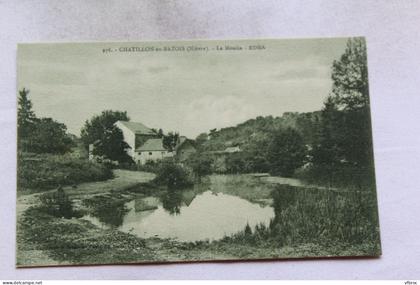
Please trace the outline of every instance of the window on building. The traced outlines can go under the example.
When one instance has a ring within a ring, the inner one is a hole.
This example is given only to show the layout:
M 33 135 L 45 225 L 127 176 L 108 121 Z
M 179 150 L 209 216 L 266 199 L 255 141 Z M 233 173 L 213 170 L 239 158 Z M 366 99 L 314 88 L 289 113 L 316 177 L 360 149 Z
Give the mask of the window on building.
M 149 152 L 149 155 L 152 155 L 152 152 Z

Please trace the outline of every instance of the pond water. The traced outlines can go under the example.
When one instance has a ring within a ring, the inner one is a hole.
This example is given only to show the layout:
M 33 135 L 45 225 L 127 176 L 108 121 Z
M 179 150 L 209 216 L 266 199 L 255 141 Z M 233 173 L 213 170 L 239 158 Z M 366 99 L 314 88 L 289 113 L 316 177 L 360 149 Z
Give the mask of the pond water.
M 249 176 L 234 175 L 230 176 L 222 175 L 214 175 L 205 183 L 195 185 L 193 189 L 170 191 L 157 197 L 150 196 L 132 200 L 113 209 L 106 208 L 96 209 L 95 214 L 82 217 L 103 228 L 113 228 L 145 238 L 153 237 L 170 238 L 183 241 L 216 240 L 243 231 L 248 223 L 252 230 L 259 224 L 269 226 L 270 220 L 274 218 L 274 208 L 263 203 L 254 203 L 234 195 L 239 192 L 246 191 L 254 193 L 258 191 L 271 191 L 268 184 L 264 183 Z
M 208 190 L 197 194 L 195 190 L 185 191 L 169 193 L 161 197 L 151 197 L 133 200 L 125 204 L 127 211 L 120 217 L 120 221 L 111 225 L 102 217 L 86 216 L 84 218 L 101 227 L 114 227 L 121 231 L 131 233 L 143 238 L 153 237 L 170 238 L 182 241 L 217 240 L 244 230 L 247 224 L 253 229 L 256 225 L 261 223 L 268 226 L 270 221 L 274 216 L 274 211 L 272 207 L 250 202 L 237 196 L 229 195 Z M 109 215 L 114 211 L 108 211 Z

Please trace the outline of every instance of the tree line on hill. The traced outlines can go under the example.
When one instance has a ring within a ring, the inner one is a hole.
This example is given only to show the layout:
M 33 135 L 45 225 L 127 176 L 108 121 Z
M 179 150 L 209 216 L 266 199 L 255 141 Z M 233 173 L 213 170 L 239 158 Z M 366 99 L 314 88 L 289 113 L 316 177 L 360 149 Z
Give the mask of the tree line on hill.
M 270 172 L 277 175 L 290 176 L 303 165 L 308 166 L 305 172 L 315 176 L 342 179 L 344 174 L 349 179 L 357 180 L 355 172 L 373 183 L 373 156 L 368 85 L 367 61 L 365 41 L 361 38 L 354 38 L 348 40 L 344 54 L 332 63 L 332 92 L 327 98 L 321 111 L 305 113 L 285 113 L 280 117 L 267 116 L 249 120 L 234 127 L 223 128 L 219 130 L 214 129 L 200 135 L 195 139 L 199 149 L 202 154 L 224 149 L 228 146 L 239 146 L 243 152 L 230 155 L 226 161 L 229 172 Z

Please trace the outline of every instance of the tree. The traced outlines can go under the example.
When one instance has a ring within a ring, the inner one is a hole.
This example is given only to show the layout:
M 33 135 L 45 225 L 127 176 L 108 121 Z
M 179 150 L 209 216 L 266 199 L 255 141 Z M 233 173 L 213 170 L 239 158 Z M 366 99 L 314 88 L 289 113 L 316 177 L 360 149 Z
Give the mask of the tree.
M 267 159 L 270 164 L 271 171 L 273 174 L 280 175 L 288 177 L 292 175 L 297 168 L 303 165 L 306 154 L 306 148 L 302 137 L 299 132 L 291 128 L 288 128 L 284 130 L 279 130 L 274 134 L 272 139 L 268 147 Z
M 206 175 L 211 174 L 212 170 L 212 162 L 213 162 L 211 158 L 207 156 L 202 154 L 197 154 L 199 155 L 194 155 L 189 157 L 187 161 L 187 165 L 191 168 L 194 175 L 197 180 L 200 181 L 202 177 Z
M 248 172 L 259 172 L 257 173 L 267 172 L 271 169 L 267 158 L 268 149 L 270 142 L 272 138 L 269 133 L 263 132 L 259 132 L 249 138 L 243 149 L 244 156 L 245 160 L 245 167 Z
M 164 160 L 159 164 L 154 182 L 161 185 L 166 185 L 169 190 L 174 190 L 182 188 L 191 186 L 192 182 L 190 181 L 189 176 L 186 170 L 181 166 L 177 164 L 171 159 L 166 159 L 168 160 Z
M 245 161 L 243 156 L 242 153 L 232 153 L 226 157 L 225 164 L 226 162 L 226 171 L 233 174 L 244 173 L 246 172 L 245 165 Z
M 56 121 L 51 118 L 37 118 L 32 108 L 32 103 L 28 97 L 29 90 L 24 88 L 19 92 L 18 105 L 18 134 L 19 150 L 37 153 L 57 153 L 61 154 L 69 151 L 73 143 L 71 139 L 66 132 L 67 128 L 65 125 Z
M 124 140 L 123 134 L 121 130 L 114 126 L 107 130 L 106 129 L 102 138 L 94 143 L 93 153 L 94 155 L 103 156 L 113 161 L 117 161 L 121 163 L 126 163 L 124 162 L 131 163 L 131 157 L 125 152 L 129 147 L 127 143 Z
M 24 88 L 19 92 L 18 103 L 18 140 L 26 138 L 30 136 L 33 125 L 36 118 L 34 113 L 32 109 L 32 103 L 28 97 L 29 90 Z
M 338 60 L 334 61 L 332 68 L 332 78 L 333 82 L 332 93 L 326 100 L 321 116 L 321 127 L 318 140 L 313 153 L 315 165 L 341 165 L 345 164 L 354 167 L 358 167 L 369 166 L 373 161 L 370 114 L 369 104 L 368 81 L 366 48 L 364 39 L 360 38 L 349 39 L 345 52 Z
M 163 130 L 160 128 L 158 130 L 154 128 L 151 128 L 151 129 L 155 134 L 156 132 L 156 134 L 159 138 L 163 138 L 164 136 Z
M 207 133 L 202 133 L 198 135 L 195 140 L 197 148 L 197 149 L 201 150 L 204 144 L 208 141 L 209 137 Z
M 93 116 L 90 121 L 86 121 L 84 126 L 81 131 L 81 139 L 86 149 L 90 144 L 94 144 L 94 154 L 96 155 L 103 156 L 108 159 L 120 162 L 126 162 L 131 160 L 126 151 L 130 146 L 124 142 L 122 132 L 114 125 L 118 120 L 126 121 L 130 120 L 126 112 L 107 110 L 98 115 Z
M 66 133 L 67 129 L 65 125 L 56 121 L 51 118 L 39 118 L 41 119 L 36 119 L 31 123 L 32 127 L 31 136 L 26 139 L 23 148 L 24 150 L 37 153 L 51 153 L 62 154 L 68 152 L 72 148 L 73 142 L 69 135 Z
M 334 100 L 336 105 L 339 110 L 354 110 L 358 108 L 364 108 L 369 105 L 368 80 L 366 45 L 363 38 L 353 38 L 348 40 L 345 52 L 340 59 L 333 62 L 332 71 L 333 88 L 332 91 Z
M 164 148 L 168 149 L 169 151 L 173 151 L 178 142 L 179 136 L 179 134 L 175 132 L 169 132 L 168 134 L 163 136 L 163 144 Z

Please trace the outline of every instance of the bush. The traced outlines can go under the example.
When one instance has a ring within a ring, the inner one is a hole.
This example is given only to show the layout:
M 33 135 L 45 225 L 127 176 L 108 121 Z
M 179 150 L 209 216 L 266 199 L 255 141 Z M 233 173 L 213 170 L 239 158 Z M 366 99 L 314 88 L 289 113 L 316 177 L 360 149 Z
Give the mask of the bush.
M 193 184 L 190 177 L 189 173 L 181 166 L 177 164 L 172 160 L 168 159 L 169 160 L 164 160 L 160 163 L 156 173 L 157 175 L 154 182 L 160 185 L 166 185 L 170 189 L 177 189 L 185 187 L 192 186 Z
M 306 149 L 303 138 L 300 133 L 295 130 L 290 128 L 284 130 L 280 130 L 273 134 L 273 138 L 268 147 L 267 159 L 270 163 L 270 169 L 271 174 L 283 176 L 288 177 L 292 176 L 295 170 L 303 165 L 306 154 Z
M 18 189 L 44 190 L 54 188 L 60 185 L 72 185 L 84 182 L 97 181 L 104 180 L 112 178 L 112 171 L 105 165 L 78 158 L 75 158 L 68 155 L 57 155 L 20 153 L 18 156 L 17 179 L 17 183 Z
M 213 160 L 208 156 L 199 154 L 197 155 L 190 156 L 186 162 L 189 168 L 190 167 L 191 168 L 194 175 L 196 179 L 200 180 L 202 176 L 208 175 L 212 173 L 212 166 Z
M 155 161 L 149 160 L 144 164 L 137 164 L 136 166 L 136 170 L 148 172 L 157 173 L 160 167 L 161 161 Z
M 58 191 L 42 194 L 40 197 L 41 205 L 41 209 L 46 213 L 56 217 L 63 217 L 68 219 L 78 214 L 73 211 L 73 207 L 72 202 L 65 193 L 61 186 L 56 190 Z
M 328 185 L 334 187 L 342 187 L 356 189 L 375 188 L 375 181 L 374 166 L 364 167 L 347 165 L 343 163 L 341 164 L 337 164 L 331 165 L 327 164 L 319 165 L 312 165 L 306 168 L 297 170 L 294 176 L 304 181 L 309 184 L 316 185 Z
M 241 153 L 234 153 L 229 155 L 228 155 L 226 159 L 226 172 L 229 173 L 233 174 L 244 173 L 246 172 L 245 165 L 245 161 Z

